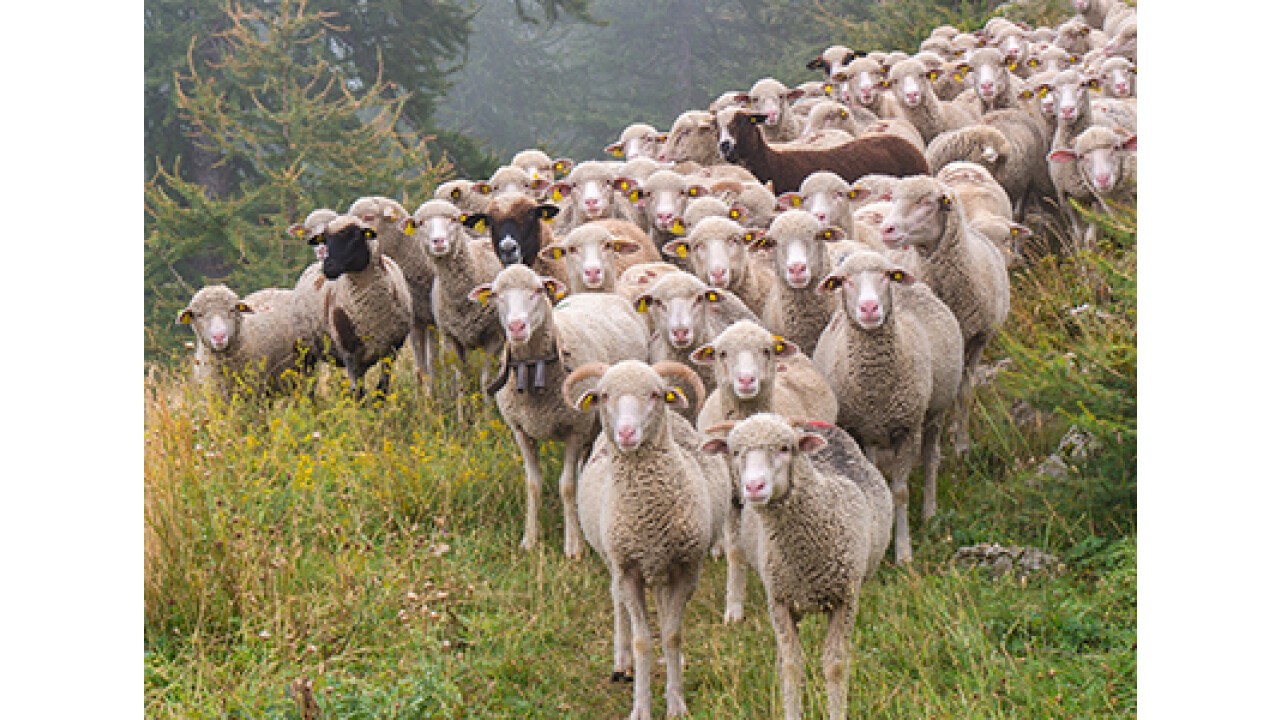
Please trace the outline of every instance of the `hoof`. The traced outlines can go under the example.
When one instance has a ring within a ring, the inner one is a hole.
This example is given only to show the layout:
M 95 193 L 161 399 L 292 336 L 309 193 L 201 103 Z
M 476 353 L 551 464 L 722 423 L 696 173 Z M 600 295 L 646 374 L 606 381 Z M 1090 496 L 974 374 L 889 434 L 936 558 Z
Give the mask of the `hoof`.
M 732 624 L 740 622 L 744 619 L 744 608 L 740 603 L 727 607 L 723 619 L 724 624 Z
M 610 682 L 615 683 L 633 682 L 635 678 L 623 671 L 614 671 L 611 675 Z

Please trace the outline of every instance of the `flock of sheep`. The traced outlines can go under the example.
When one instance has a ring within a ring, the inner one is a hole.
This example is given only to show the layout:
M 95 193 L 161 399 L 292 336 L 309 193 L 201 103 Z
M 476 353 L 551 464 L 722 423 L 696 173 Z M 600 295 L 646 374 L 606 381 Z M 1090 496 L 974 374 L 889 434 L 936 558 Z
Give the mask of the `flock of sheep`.
M 421 379 L 435 376 L 445 347 L 459 357 L 478 350 L 485 359 L 482 381 L 510 429 L 523 458 L 527 499 L 522 548 L 539 542 L 539 442 L 564 443 L 560 485 L 567 556 L 580 557 L 584 539 L 608 564 L 615 613 L 613 679 L 635 678 L 632 718 L 649 718 L 653 656 L 644 590 L 653 590 L 665 660 L 667 716 L 685 715 L 680 634 L 683 613 L 708 554 L 723 554 L 728 566 L 725 622 L 743 619 L 747 565 L 761 576 L 776 637 L 786 718 L 799 718 L 803 662 L 795 623 L 806 612 L 829 617 L 823 659 L 830 717 L 845 718 L 850 639 L 860 586 L 873 574 L 892 540 L 896 563 L 911 561 L 907 477 L 917 465 L 924 469 L 923 519 L 934 514 L 943 433 L 951 420 L 955 452 L 966 452 L 975 370 L 1010 309 L 1009 264 L 1017 262 L 1027 211 L 1065 214 L 1075 243 L 1089 244 L 1094 233 L 1070 201 L 1100 209 L 1134 200 L 1136 14 L 1120 0 L 1073 0 L 1079 15 L 1056 27 L 1029 28 L 997 17 L 973 33 L 939 26 L 914 55 L 828 48 L 809 64 L 826 78 L 791 89 L 769 78 L 677 117 L 668 132 L 633 124 L 606 150 L 618 160 L 574 162 L 524 150 L 487 180 L 446 182 L 412 214 L 390 197 L 358 198 L 344 214 L 320 208 L 290 230 L 313 245 L 320 260 L 305 269 L 292 289 L 263 289 L 242 299 L 221 284 L 201 289 L 178 318 L 196 331 L 196 376 L 229 392 L 254 376 L 271 386 L 326 359 L 343 367 L 357 393 L 371 367 L 389 362 L 408 339 Z

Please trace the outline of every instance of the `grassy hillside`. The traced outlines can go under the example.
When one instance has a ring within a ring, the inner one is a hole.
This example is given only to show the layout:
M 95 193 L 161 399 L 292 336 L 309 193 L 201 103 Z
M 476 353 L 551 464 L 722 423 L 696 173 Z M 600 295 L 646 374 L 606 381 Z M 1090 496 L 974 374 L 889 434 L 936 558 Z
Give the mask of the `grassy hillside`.
M 519 453 L 491 403 L 473 387 L 458 397 L 441 383 L 431 399 L 411 389 L 411 361 L 402 354 L 390 398 L 356 403 L 337 392 L 338 373 L 325 373 L 314 395 L 221 402 L 202 397 L 181 374 L 155 367 L 146 384 L 146 713 L 152 718 L 595 718 L 624 716 L 631 702 L 631 685 L 610 684 L 612 624 L 607 572 L 597 556 L 568 562 L 561 552 L 562 525 L 556 492 L 544 492 L 542 545 L 532 554 L 518 550 L 524 498 Z M 913 523 L 917 561 L 908 569 L 888 567 L 863 592 L 854 643 L 850 714 L 868 717 L 1119 717 L 1136 715 L 1136 335 L 1135 236 L 1128 219 L 1111 229 L 1103 249 L 1068 261 L 1049 257 L 1014 273 L 1014 313 L 987 360 L 1009 359 L 980 392 L 973 419 L 975 450 L 964 460 L 948 456 L 940 475 L 939 515 L 928 524 Z M 688 703 L 695 718 L 764 718 L 780 716 L 773 640 L 758 579 L 751 576 L 745 624 L 722 626 L 724 562 L 709 562 L 685 621 Z M 1058 574 L 995 577 L 953 564 L 956 548 L 983 542 L 1042 548 L 1063 560 Z M 823 704 L 819 653 L 822 623 L 812 617 L 802 624 L 807 660 L 805 714 L 819 716 Z M 1070 459 L 1057 477 L 1036 472 L 1072 425 L 1089 432 L 1097 444 L 1090 456 Z M 560 450 L 549 446 L 543 453 L 544 474 L 557 476 Z

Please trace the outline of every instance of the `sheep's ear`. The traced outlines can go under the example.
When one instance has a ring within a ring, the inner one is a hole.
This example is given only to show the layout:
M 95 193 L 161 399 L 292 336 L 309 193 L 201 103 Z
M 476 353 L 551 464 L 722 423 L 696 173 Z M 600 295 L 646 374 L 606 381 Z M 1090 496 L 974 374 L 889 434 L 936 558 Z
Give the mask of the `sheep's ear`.
M 604 152 L 620 159 L 626 155 L 621 142 L 615 142 L 604 147 Z
M 751 124 L 755 125 L 764 124 L 766 121 L 768 116 L 763 113 L 749 113 L 746 117 Z
M 670 241 L 663 245 L 662 250 L 664 254 L 682 259 L 686 259 L 689 254 L 689 242 L 680 239 Z
M 791 191 L 780 194 L 776 199 L 776 207 L 780 210 L 785 210 L 795 208 L 800 208 L 803 204 L 803 198 L 798 192 Z
M 362 231 L 362 237 L 367 240 L 373 239 L 377 237 L 377 232 L 372 228 L 364 228 Z
M 550 245 L 539 250 L 538 256 L 544 260 L 558 260 L 564 257 L 566 253 L 565 248 L 560 245 Z
M 599 399 L 599 392 L 595 390 L 587 390 L 578 399 L 574 406 L 581 412 L 590 412 Z
M 704 187 L 700 185 L 690 185 L 685 191 L 685 195 L 690 198 L 696 198 L 703 197 L 709 194 L 709 191 Z
M 1119 144 L 1118 149 L 1129 151 L 1137 151 L 1137 138 L 1136 133 L 1129 136 Z
M 703 292 L 702 296 L 707 302 L 714 303 L 718 303 L 723 300 L 723 296 L 721 292 L 713 289 L 708 289 Z
M 688 400 L 683 390 L 674 386 L 667 389 L 664 393 L 663 398 L 665 403 L 680 409 L 687 409 L 689 406 Z
M 552 168 L 554 175 L 557 177 L 564 177 L 574 167 L 575 161 L 568 158 L 559 158 L 554 161 Z
M 639 243 L 623 238 L 616 238 L 611 241 L 610 246 L 615 252 L 621 255 L 633 254 L 641 251 L 642 247 Z
M 774 335 L 772 349 L 778 358 L 788 358 L 797 354 L 800 350 L 796 344 L 778 335 Z
M 701 445 L 701 452 L 708 454 L 725 454 L 729 452 L 729 446 L 727 440 L 720 438 L 714 438 L 708 440 Z
M 796 88 L 789 90 L 786 94 L 786 99 L 793 102 L 803 97 L 804 97 L 805 91 L 801 88 Z
M 772 249 L 776 246 L 776 240 L 772 237 L 764 233 L 751 233 L 749 232 L 744 234 L 744 237 L 750 236 L 749 246 L 751 250 L 760 251 Z
M 473 302 L 483 305 L 488 305 L 490 299 L 492 295 L 492 284 L 486 283 L 477 286 L 470 291 L 468 295 L 468 299 Z
M 677 237 L 682 237 L 687 233 L 687 228 L 682 217 L 675 217 L 672 221 L 670 232 Z
M 480 194 L 487 195 L 493 193 L 493 186 L 487 182 L 481 181 L 472 184 L 472 189 Z
M 806 69 L 812 70 L 816 70 L 824 66 L 823 58 L 820 55 L 810 60 L 805 65 Z
M 456 202 L 462 198 L 463 192 L 460 187 L 453 187 L 450 192 L 449 195 L 451 199 Z
M 1050 93 L 1051 89 L 1050 85 L 1046 84 L 1041 84 L 1035 88 L 1034 92 L 1035 96 L 1042 99 Z
M 1075 161 L 1078 157 L 1074 150 L 1069 148 L 1060 148 L 1052 150 L 1047 156 L 1047 159 L 1051 162 L 1058 162 L 1062 163 Z
M 860 186 L 853 186 L 847 192 L 847 197 L 851 200 L 856 200 L 863 196 L 867 191 Z
M 822 86 L 825 95 L 829 96 L 833 95 L 835 87 L 832 82 L 825 82 Z
M 194 319 L 194 313 L 190 308 L 186 308 L 181 311 L 176 320 L 176 324 L 190 325 Z
M 641 294 L 635 299 L 634 306 L 637 313 L 646 313 L 650 307 L 654 304 L 654 298 L 648 294 Z
M 1016 94 L 1019 99 L 1026 100 L 1033 98 L 1033 91 L 1030 89 L 1023 89 Z
M 560 281 L 554 278 L 542 278 L 543 286 L 554 304 L 559 302 L 566 296 L 568 291 L 566 286 Z
M 300 240 L 306 239 L 306 229 L 304 225 L 300 223 L 291 224 L 287 229 L 287 233 Z
M 560 211 L 560 208 L 554 205 L 548 204 L 543 204 L 535 207 L 535 216 L 539 219 L 548 222 L 555 218 Z
M 1014 222 L 1009 222 L 1009 230 L 1011 237 L 1016 239 L 1020 238 L 1033 236 L 1034 234 L 1030 228 L 1022 224 Z
M 413 234 L 417 228 L 417 224 L 412 216 L 408 216 L 399 222 L 399 229 L 406 234 Z
M 812 453 L 821 449 L 827 445 L 827 441 L 821 436 L 817 434 L 805 432 L 801 434 L 798 440 L 797 446 L 800 451 L 806 453 Z
M 925 77 L 931 81 L 935 81 L 940 77 L 940 73 L 938 69 L 930 69 L 925 73 Z
M 968 63 L 962 63 L 956 67 L 953 76 L 956 81 L 963 81 L 972 68 Z
M 1083 81 L 1082 86 L 1087 89 L 1097 92 L 1101 90 L 1101 85 L 1099 81 L 1096 77 L 1092 77 Z
M 818 232 L 817 238 L 826 242 L 837 242 L 843 240 L 845 236 L 844 232 L 839 226 L 830 226 Z
M 715 346 L 706 343 L 690 353 L 690 361 L 695 364 L 705 366 L 713 364 L 716 352 Z
M 886 277 L 891 281 L 907 285 L 911 285 L 917 280 L 912 274 L 901 268 L 895 268 L 885 272 Z
M 729 218 L 735 221 L 741 221 L 746 216 L 747 208 L 743 205 L 739 203 L 735 203 L 729 207 Z
M 750 95 L 747 93 L 739 93 L 733 96 L 734 103 L 745 104 L 750 102 Z
M 817 287 L 817 291 L 822 294 L 829 294 L 838 290 L 843 284 L 846 278 L 840 275 L 833 273 L 824 278 Z
M 567 194 L 571 192 L 573 187 L 570 183 L 563 181 L 559 181 L 551 185 L 550 190 L 550 195 L 553 202 L 562 202 Z
M 489 220 L 489 216 L 483 213 L 462 214 L 457 220 L 467 227 L 478 232 L 484 232 L 487 228 L 487 224 Z
M 955 201 L 949 192 L 945 192 L 939 196 L 938 202 L 940 209 L 947 211 L 952 210 Z
M 627 194 L 637 186 L 636 180 L 623 176 L 619 176 L 612 180 L 612 186 L 614 190 Z
M 1012 54 L 1006 54 L 1004 59 L 1004 63 L 1008 69 L 1012 71 L 1016 70 L 1018 66 L 1018 62 L 1016 57 Z
M 233 307 L 233 310 L 239 313 L 246 314 L 251 314 L 255 311 L 248 304 L 242 301 L 238 301 Z

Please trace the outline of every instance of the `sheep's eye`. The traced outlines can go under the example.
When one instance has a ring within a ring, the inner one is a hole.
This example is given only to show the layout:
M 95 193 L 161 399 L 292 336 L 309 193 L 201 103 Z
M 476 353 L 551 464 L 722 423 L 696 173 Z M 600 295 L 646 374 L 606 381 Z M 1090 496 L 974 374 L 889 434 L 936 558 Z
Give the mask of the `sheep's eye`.
M 568 253 L 572 255 L 576 255 L 578 252 L 578 248 L 572 246 L 567 249 Z
M 722 350 L 717 353 L 719 358 L 724 360 L 727 356 L 727 352 Z

